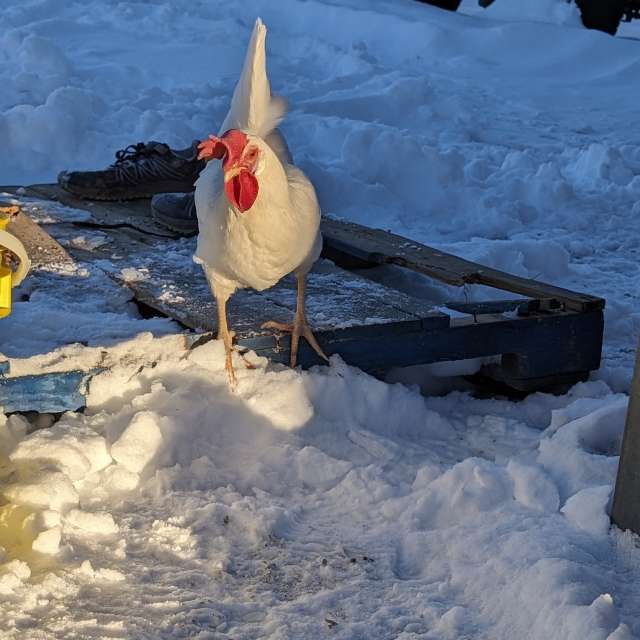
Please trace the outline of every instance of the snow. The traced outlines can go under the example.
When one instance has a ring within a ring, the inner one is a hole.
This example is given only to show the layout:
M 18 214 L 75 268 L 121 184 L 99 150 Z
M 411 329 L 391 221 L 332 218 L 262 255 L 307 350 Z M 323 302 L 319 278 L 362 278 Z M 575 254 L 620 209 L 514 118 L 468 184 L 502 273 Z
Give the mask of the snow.
M 162 433 L 159 426 L 160 416 L 148 411 L 144 411 L 136 414 L 117 441 L 111 447 L 111 457 L 119 464 L 132 473 L 140 473 L 156 454 L 163 442 Z
M 20 287 L 13 315 L 2 321 L 2 352 L 13 359 L 11 375 L 96 368 L 85 412 L 56 416 L 0 415 L 0 623 L 3 638 L 342 638 L 501 638 L 625 640 L 640 636 L 640 556 L 635 535 L 609 528 L 608 510 L 618 462 L 635 341 L 640 331 L 637 213 L 640 200 L 640 141 L 634 128 L 640 49 L 633 23 L 616 39 L 580 27 L 573 6 L 556 0 L 498 0 L 486 11 L 463 2 L 464 16 L 406 0 L 204 3 L 182 1 L 58 3 L 54 0 L 6 1 L 0 8 L 0 84 L 0 170 L 4 184 L 52 180 L 62 168 L 95 168 L 111 161 L 115 150 L 140 139 L 158 139 L 180 147 L 215 130 L 224 115 L 256 14 L 270 27 L 268 46 L 272 86 L 291 102 L 284 130 L 296 159 L 317 187 L 323 210 L 342 218 L 377 226 L 507 271 L 604 296 L 607 302 L 603 368 L 563 397 L 536 393 L 519 402 L 456 391 L 423 397 L 424 371 L 395 372 L 383 383 L 333 357 L 329 366 L 297 372 L 250 354 L 251 370 L 237 357 L 238 392 L 229 393 L 221 346 L 214 340 L 191 350 L 174 322 L 140 318 L 128 292 L 114 283 L 109 272 L 129 281 L 147 278 L 144 270 L 111 263 L 71 266 L 38 272 Z M 439 306 L 453 291 L 397 269 L 392 277 Z M 87 214 L 30 200 L 29 209 L 39 221 L 83 221 Z M 104 244 L 106 234 L 83 228 L 64 241 L 88 251 Z M 432 366 L 430 376 L 473 371 L 478 361 Z M 471 286 L 457 296 L 476 299 L 487 292 Z
M 536 21 L 581 27 L 580 13 L 575 3 L 562 0 L 496 0 L 485 10 L 488 17 L 495 19 L 511 21 Z

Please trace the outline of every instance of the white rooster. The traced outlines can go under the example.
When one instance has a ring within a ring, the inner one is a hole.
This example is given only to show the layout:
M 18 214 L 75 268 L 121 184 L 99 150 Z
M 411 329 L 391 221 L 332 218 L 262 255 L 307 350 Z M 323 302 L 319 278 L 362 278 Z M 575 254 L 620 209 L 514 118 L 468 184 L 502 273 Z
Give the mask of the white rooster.
M 319 230 L 320 210 L 314 188 L 303 172 L 294 166 L 285 141 L 276 128 L 286 113 L 286 102 L 281 98 L 272 96 L 266 70 L 266 27 L 258 17 L 254 28 L 240 78 L 234 92 L 230 109 L 217 136 L 211 136 L 199 146 L 201 159 L 222 159 L 222 172 L 217 162 L 209 162 L 196 183 L 195 200 L 199 226 L 198 244 L 194 260 L 202 265 L 216 301 L 218 313 L 218 339 L 223 340 L 226 356 L 225 364 L 231 386 L 236 386 L 232 358 L 234 332 L 228 329 L 225 304 L 236 290 L 249 287 L 259 291 L 272 287 L 286 274 L 295 273 L 297 280 L 297 305 L 293 325 L 267 321 L 262 327 L 291 332 L 291 367 L 295 366 L 300 336 L 304 336 L 319 355 L 326 359 L 307 323 L 305 312 L 305 277 L 320 254 L 323 241 Z

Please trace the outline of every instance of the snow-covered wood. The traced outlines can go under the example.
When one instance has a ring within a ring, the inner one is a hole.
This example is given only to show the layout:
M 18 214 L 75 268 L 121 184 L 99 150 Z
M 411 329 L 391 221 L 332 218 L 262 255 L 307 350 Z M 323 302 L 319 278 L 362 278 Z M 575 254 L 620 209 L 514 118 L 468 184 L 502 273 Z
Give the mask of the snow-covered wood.
M 307 311 L 320 343 L 327 354 L 337 353 L 348 362 L 374 373 L 419 364 L 498 356 L 498 360 L 484 366 L 481 373 L 525 392 L 570 384 L 585 377 L 600 364 L 603 322 L 602 299 L 561 289 L 527 279 L 527 290 L 536 297 L 509 301 L 455 302 L 437 308 L 408 294 L 366 279 L 367 269 L 355 274 L 324 261 L 309 276 Z M 79 222 L 57 222 L 44 227 L 59 239 L 72 238 L 81 228 L 99 228 L 108 232 L 108 242 L 92 248 L 71 244 L 69 252 L 78 259 L 103 264 L 117 255 L 111 277 L 130 288 L 142 308 L 171 317 L 194 331 L 217 333 L 217 309 L 202 271 L 189 259 L 194 247 L 194 239 L 177 240 L 156 235 L 155 226 L 140 203 L 89 203 L 75 199 L 52 185 L 27 188 L 26 195 L 46 195 L 88 214 Z M 324 218 L 325 254 L 345 266 L 356 267 L 400 263 L 448 282 L 464 283 L 466 279 L 488 271 L 497 274 L 494 279 L 509 283 L 511 276 L 382 231 Z M 289 338 L 260 327 L 264 319 L 289 320 L 295 307 L 295 281 L 284 278 L 277 286 L 260 293 L 249 290 L 238 291 L 228 306 L 229 320 L 237 332 L 237 344 L 280 363 L 289 361 Z M 313 350 L 302 344 L 299 363 L 305 368 L 322 362 Z M 576 304 L 564 304 L 549 296 L 553 293 Z
M 567 308 L 577 310 L 596 310 L 604 308 L 604 300 L 598 297 L 571 291 L 537 281 L 520 277 L 487 267 L 429 247 L 383 230 L 370 228 L 355 224 L 323 219 L 322 230 L 327 252 L 337 261 L 361 260 L 363 266 L 390 264 L 402 266 L 453 285 L 480 284 L 540 299 L 547 298 L 556 300 Z

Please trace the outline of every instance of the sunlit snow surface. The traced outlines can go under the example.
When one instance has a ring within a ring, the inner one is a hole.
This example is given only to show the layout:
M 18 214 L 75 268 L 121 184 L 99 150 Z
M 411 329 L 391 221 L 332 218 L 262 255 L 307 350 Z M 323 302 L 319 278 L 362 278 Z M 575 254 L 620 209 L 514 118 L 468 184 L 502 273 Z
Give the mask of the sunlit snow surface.
M 0 176 L 3 184 L 52 180 L 61 168 L 94 168 L 110 162 L 116 149 L 146 138 L 182 146 L 216 129 L 224 115 L 254 19 L 260 14 L 270 29 L 268 48 L 273 90 L 289 98 L 291 112 L 283 127 L 297 161 L 315 183 L 325 212 L 388 229 L 489 265 L 607 297 L 605 368 L 565 397 L 535 395 L 520 403 L 474 399 L 462 393 L 426 400 L 412 388 L 383 384 L 334 359 L 331 367 L 302 374 L 259 361 L 254 371 L 238 363 L 239 393 L 229 395 L 220 346 L 210 342 L 191 353 L 152 346 L 149 337 L 115 346 L 140 330 L 170 331 L 169 322 L 139 319 L 120 293 L 110 308 L 94 296 L 102 275 L 85 273 L 84 295 L 71 311 L 86 318 L 87 343 L 98 345 L 103 322 L 106 348 L 119 349 L 118 364 L 93 381 L 86 415 L 66 415 L 53 428 L 34 430 L 23 417 L 0 417 L 0 475 L 6 503 L 0 506 L 0 624 L 2 638 L 361 638 L 626 640 L 640 635 L 640 552 L 633 537 L 608 530 L 606 511 L 616 469 L 626 398 L 612 392 L 626 389 L 640 320 L 639 288 L 640 140 L 637 123 L 640 44 L 631 24 L 616 38 L 582 29 L 561 2 L 519 0 L 530 21 L 514 21 L 502 0 L 487 13 L 451 14 L 407 0 L 248 2 L 23 2 L 8 0 L 0 5 Z M 49 335 L 35 335 L 43 347 L 56 339 L 56 321 L 23 307 L 11 320 L 26 351 L 30 339 L 26 323 L 42 320 Z M 73 337 L 61 314 L 58 331 Z

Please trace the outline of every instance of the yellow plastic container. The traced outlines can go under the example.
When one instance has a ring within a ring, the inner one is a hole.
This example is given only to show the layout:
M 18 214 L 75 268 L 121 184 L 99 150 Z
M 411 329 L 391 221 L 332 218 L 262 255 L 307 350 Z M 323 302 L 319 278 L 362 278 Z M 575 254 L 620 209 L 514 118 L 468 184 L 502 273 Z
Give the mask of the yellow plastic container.
M 26 275 L 30 267 L 30 261 L 22 244 L 19 240 L 7 232 L 6 228 L 10 220 L 10 216 L 0 212 L 0 319 L 6 317 L 11 312 L 12 300 L 12 288 L 20 284 Z M 6 265 L 6 254 L 9 251 L 18 257 L 19 263 L 15 273 L 10 266 Z
M 7 316 L 11 311 L 11 306 L 12 294 L 11 296 L 13 271 L 8 267 L 4 265 L 5 250 L 0 245 L 0 318 Z M 0 215 L 0 231 L 5 231 L 10 218 Z
M 8 315 L 11 311 L 12 293 L 12 277 L 13 273 L 11 269 L 7 267 L 0 267 L 0 319 Z

